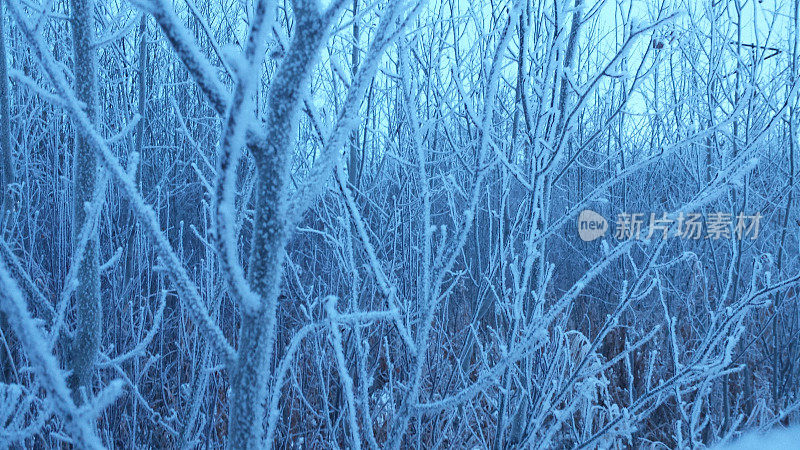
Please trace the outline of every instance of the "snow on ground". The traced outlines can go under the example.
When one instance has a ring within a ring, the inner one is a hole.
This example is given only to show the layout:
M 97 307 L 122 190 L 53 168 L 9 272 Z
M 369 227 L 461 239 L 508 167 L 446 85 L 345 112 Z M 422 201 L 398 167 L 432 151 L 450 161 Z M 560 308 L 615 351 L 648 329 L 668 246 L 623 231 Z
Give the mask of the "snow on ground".
M 800 449 L 800 425 L 788 428 L 780 428 L 771 430 L 765 433 L 749 433 L 732 443 L 716 447 L 715 450 L 765 450 Z

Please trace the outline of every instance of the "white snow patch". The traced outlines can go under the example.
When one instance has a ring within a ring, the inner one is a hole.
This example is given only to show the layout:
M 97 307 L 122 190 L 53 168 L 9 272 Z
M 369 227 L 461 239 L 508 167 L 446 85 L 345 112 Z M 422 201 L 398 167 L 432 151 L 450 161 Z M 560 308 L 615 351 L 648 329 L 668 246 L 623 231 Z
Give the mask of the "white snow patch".
M 773 449 L 777 450 L 790 449 L 796 449 L 800 448 L 800 426 L 793 426 L 793 427 L 781 429 L 774 429 L 765 433 L 752 432 L 745 435 L 731 444 L 723 445 L 714 447 L 715 450 L 754 450 Z

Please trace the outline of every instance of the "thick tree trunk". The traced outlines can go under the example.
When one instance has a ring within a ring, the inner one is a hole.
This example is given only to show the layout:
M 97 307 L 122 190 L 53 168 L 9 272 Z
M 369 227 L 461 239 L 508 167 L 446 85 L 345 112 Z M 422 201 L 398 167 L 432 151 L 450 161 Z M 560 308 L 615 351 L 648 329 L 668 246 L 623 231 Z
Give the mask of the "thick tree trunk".
M 7 59 L 5 42 L 4 21 L 0 14 L 0 204 L 3 212 L 12 206 L 8 204 L 8 198 L 9 194 L 8 189 L 10 184 L 14 182 L 15 177 L 12 160 L 13 156 L 10 137 L 10 112 L 9 99 L 11 94 L 9 84 L 7 70 Z
M 87 388 L 88 396 L 92 373 L 99 349 L 102 312 L 99 294 L 98 240 L 96 230 L 88 241 L 85 254 L 79 264 L 78 275 L 78 286 L 75 292 L 75 298 L 77 307 L 76 324 L 76 333 L 73 341 L 69 362 L 71 371 L 70 383 L 76 403 L 81 403 L 80 388 Z M 72 10 L 72 27 L 75 86 L 76 95 L 86 106 L 88 115 L 92 121 L 97 121 L 96 59 L 91 45 L 94 39 L 94 0 L 71 0 Z M 74 212 L 73 233 L 76 237 L 86 221 L 87 215 L 84 205 L 92 199 L 97 177 L 97 163 L 95 154 L 83 132 L 78 129 L 76 137 L 74 155 Z
M 10 140 L 10 111 L 9 102 L 10 94 L 7 70 L 7 60 L 5 44 L 4 19 L 0 13 L 0 221 L 4 217 L 6 209 L 11 209 L 8 191 L 10 184 L 14 182 L 14 175 L 12 159 L 12 150 Z M 11 356 L 4 346 L 0 351 L 0 382 L 10 382 L 12 363 L 9 358 Z M 12 338 L 5 314 L 0 311 L 0 330 L 7 341 Z M 12 348 L 9 344 L 8 349 Z
M 266 397 L 275 332 L 276 315 L 287 232 L 287 202 L 285 190 L 288 181 L 291 158 L 296 139 L 299 109 L 310 72 L 316 62 L 320 48 L 325 40 L 330 19 L 313 9 L 314 5 L 295 5 L 296 32 L 270 87 L 268 98 L 268 112 L 265 141 L 249 144 L 249 150 L 253 154 L 257 170 L 257 181 L 255 199 L 255 212 L 249 269 L 249 280 L 253 290 L 260 298 L 259 309 L 253 312 L 243 310 L 238 353 L 238 363 L 231 377 L 231 398 L 228 429 L 229 427 L 229 448 L 260 448 L 264 416 L 262 403 Z
M 148 69 L 149 57 L 147 47 L 147 15 L 141 17 L 139 28 L 140 37 L 139 50 L 138 72 L 137 76 L 139 84 L 137 111 L 140 117 L 140 119 L 136 126 L 136 130 L 134 147 L 141 159 L 144 143 L 144 137 L 146 121 L 145 118 L 146 112 L 147 90 L 149 82 L 148 79 Z M 141 186 L 141 170 L 137 170 L 136 175 L 137 185 Z

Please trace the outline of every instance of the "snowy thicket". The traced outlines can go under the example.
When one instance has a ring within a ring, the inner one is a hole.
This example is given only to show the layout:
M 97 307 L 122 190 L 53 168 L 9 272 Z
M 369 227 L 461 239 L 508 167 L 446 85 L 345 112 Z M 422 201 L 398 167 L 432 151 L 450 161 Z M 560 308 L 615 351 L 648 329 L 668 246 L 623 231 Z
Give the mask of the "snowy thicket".
M 750 448 L 774 437 L 774 446 L 800 446 L 798 431 L 778 429 L 800 422 L 800 273 L 796 173 L 800 0 L 242 0 L 4 0 L 0 22 L 0 447 L 173 448 Z M 582 240 L 577 219 L 586 208 L 607 219 L 609 228 L 599 240 Z M 757 229 L 736 220 L 759 218 Z M 692 235 L 700 218 L 708 228 Z

